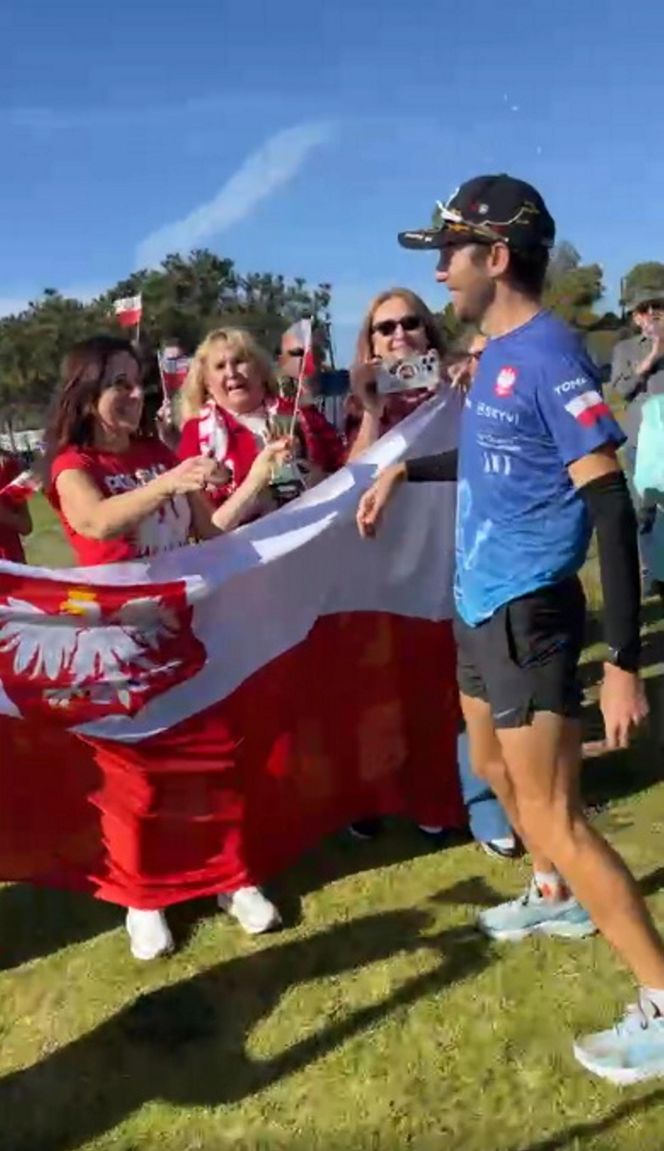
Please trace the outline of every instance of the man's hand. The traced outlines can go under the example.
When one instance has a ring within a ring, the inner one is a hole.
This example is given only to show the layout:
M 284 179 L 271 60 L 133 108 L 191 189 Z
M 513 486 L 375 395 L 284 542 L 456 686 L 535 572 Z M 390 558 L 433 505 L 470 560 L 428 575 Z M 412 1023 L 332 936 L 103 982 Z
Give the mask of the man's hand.
M 600 706 L 604 721 L 606 737 L 606 746 L 608 750 L 624 749 L 628 746 L 631 734 L 647 717 L 649 709 L 643 684 L 638 674 L 625 671 L 611 664 L 604 664 L 604 677 L 600 692 Z
M 644 335 L 648 336 L 652 341 L 650 349 L 642 361 L 637 365 L 635 370 L 637 377 L 646 377 L 651 374 L 659 361 L 664 355 L 664 321 L 660 318 L 654 318 L 644 331 Z
M 447 372 L 449 381 L 452 388 L 465 394 L 469 391 L 472 384 L 473 376 L 473 365 L 471 357 L 466 358 L 450 365 Z
M 364 538 L 370 538 L 375 535 L 383 512 L 399 483 L 406 479 L 406 470 L 404 462 L 390 466 L 382 471 L 369 489 L 365 492 L 360 501 L 356 515 L 356 521 L 359 533 Z

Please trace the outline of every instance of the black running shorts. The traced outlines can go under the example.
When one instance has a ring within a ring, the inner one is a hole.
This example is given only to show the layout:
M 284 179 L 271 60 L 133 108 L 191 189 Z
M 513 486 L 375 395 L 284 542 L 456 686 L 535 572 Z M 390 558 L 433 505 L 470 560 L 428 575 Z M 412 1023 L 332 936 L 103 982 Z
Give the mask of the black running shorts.
M 579 717 L 582 693 L 578 672 L 579 659 L 583 646 L 585 622 L 585 598 L 580 581 L 574 577 L 518 598 L 500 608 L 490 619 L 473 628 L 458 617 L 455 621 L 459 687 L 462 694 L 489 703 L 496 728 L 515 728 L 529 724 L 536 712 L 544 711 L 572 718 Z

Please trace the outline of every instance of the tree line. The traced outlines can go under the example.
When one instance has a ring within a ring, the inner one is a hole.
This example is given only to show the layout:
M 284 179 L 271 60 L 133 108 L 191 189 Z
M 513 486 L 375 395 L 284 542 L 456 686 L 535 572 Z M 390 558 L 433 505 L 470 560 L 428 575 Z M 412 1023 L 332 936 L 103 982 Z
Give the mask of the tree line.
M 97 298 L 85 303 L 50 288 L 18 314 L 0 318 L 0 422 L 21 427 L 42 419 L 52 396 L 63 355 L 75 342 L 102 331 L 119 332 L 112 305 L 116 299 L 142 294 L 141 346 L 147 357 L 165 341 L 177 341 L 191 352 L 211 327 L 238 326 L 249 328 L 268 349 L 275 350 L 284 327 L 308 314 L 329 331 L 331 286 L 323 283 L 310 287 L 303 278 L 288 279 L 273 273 L 240 274 L 232 261 L 207 250 L 196 250 L 187 257 L 169 255 L 158 269 L 139 271 L 115 284 Z
M 289 280 L 275 273 L 240 274 L 232 261 L 203 248 L 185 256 L 169 254 L 158 269 L 137 271 L 88 303 L 66 297 L 50 288 L 18 314 L 0 318 L 0 422 L 21 427 L 40 424 L 54 390 L 61 357 L 74 342 L 101 331 L 118 331 L 112 308 L 116 299 L 141 293 L 144 302 L 140 341 L 148 353 L 167 340 L 177 340 L 191 350 L 212 326 L 235 325 L 249 328 L 267 348 L 275 350 L 281 333 L 290 322 L 309 314 L 329 332 L 332 287 L 326 282 L 311 287 L 302 277 Z M 604 293 L 603 272 L 599 264 L 585 264 L 573 245 L 563 240 L 553 251 L 547 281 L 545 303 L 582 333 L 594 358 L 600 365 L 609 361 L 614 343 L 626 334 L 629 326 L 624 315 L 600 308 Z M 623 295 L 636 287 L 664 287 L 664 264 L 652 262 L 636 265 L 623 280 Z M 462 334 L 449 304 L 438 316 L 443 331 L 451 342 Z

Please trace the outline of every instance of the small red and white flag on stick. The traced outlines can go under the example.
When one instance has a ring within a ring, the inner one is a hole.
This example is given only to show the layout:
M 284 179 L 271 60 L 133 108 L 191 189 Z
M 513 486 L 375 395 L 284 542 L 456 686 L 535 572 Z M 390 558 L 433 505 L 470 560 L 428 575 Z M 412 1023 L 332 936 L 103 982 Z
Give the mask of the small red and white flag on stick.
M 297 340 L 303 351 L 301 360 L 290 430 L 290 436 L 294 434 L 295 425 L 300 405 L 303 386 L 305 380 L 316 375 L 317 367 L 313 349 L 313 331 L 311 318 L 306 317 L 293 324 L 289 330 L 290 335 Z
M 158 355 L 162 385 L 165 395 L 171 395 L 179 390 L 184 383 L 191 364 L 190 357 L 185 355 L 169 356 L 167 351 Z
M 292 325 L 288 332 L 296 340 L 303 350 L 299 378 L 307 378 L 317 375 L 317 366 L 313 349 L 313 331 L 311 318 L 303 318 Z
M 114 313 L 117 321 L 123 327 L 139 327 L 142 315 L 142 297 L 140 293 L 134 296 L 123 298 L 114 301 Z
M 27 469 L 22 472 L 11 481 L 0 489 L 0 499 L 5 500 L 17 506 L 21 505 L 28 501 L 31 497 L 42 489 L 42 482 L 33 470 Z

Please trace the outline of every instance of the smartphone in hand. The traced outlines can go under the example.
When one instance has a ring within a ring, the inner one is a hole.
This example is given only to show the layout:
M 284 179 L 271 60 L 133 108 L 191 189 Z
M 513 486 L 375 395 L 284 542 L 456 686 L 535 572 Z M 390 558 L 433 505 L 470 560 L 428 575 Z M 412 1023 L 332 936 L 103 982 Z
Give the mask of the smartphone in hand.
M 384 361 L 377 367 L 376 380 L 378 393 L 382 395 L 427 389 L 434 390 L 438 387 L 440 380 L 440 360 L 437 352 L 433 350 L 422 354 L 391 362 Z

